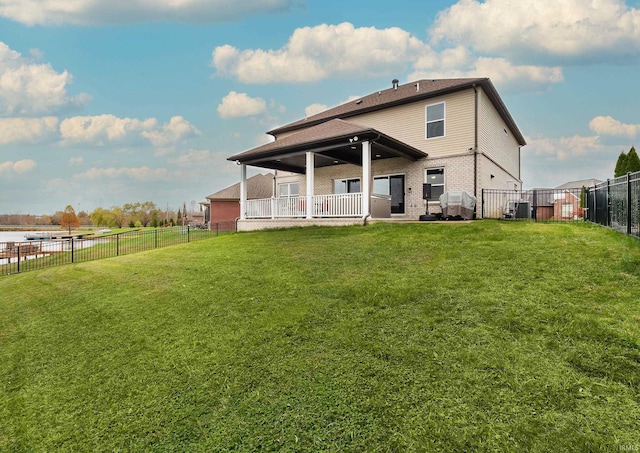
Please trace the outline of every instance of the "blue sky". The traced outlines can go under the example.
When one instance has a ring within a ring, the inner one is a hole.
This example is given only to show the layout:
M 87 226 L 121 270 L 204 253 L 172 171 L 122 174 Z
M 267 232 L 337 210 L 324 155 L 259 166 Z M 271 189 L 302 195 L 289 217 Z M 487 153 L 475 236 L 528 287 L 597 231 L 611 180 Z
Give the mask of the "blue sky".
M 417 1 L 351 0 L 347 2 L 305 0 L 0 0 L 0 213 L 46 214 L 71 205 L 78 211 L 151 200 L 162 208 L 189 205 L 239 180 L 239 168 L 225 158 L 268 141 L 265 131 L 356 97 L 389 87 L 394 77 L 404 82 L 421 78 L 490 77 L 527 140 L 521 156 L 524 187 L 553 187 L 574 179 L 611 177 L 618 154 L 636 144 L 640 133 L 640 89 L 637 80 L 640 67 L 640 2 L 615 0 L 538 0 L 534 3 L 505 0 Z

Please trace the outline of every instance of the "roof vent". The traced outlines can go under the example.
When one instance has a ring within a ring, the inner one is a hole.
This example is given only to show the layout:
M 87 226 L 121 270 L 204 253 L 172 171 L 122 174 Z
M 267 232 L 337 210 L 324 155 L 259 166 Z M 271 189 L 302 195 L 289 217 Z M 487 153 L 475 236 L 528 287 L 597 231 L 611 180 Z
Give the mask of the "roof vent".
M 397 79 L 393 79 L 392 82 L 392 86 L 394 90 L 397 90 L 399 85 L 399 80 Z
M 362 99 L 357 99 L 359 100 L 355 101 L 355 104 L 361 104 L 362 103 Z

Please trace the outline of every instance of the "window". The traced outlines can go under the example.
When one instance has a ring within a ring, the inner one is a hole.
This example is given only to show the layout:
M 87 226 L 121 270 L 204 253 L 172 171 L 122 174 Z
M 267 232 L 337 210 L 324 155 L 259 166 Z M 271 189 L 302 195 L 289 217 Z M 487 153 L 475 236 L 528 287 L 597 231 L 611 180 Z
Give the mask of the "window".
M 291 197 L 298 196 L 299 194 L 299 184 L 297 183 L 281 183 L 283 184 L 279 184 L 279 197 Z
M 431 185 L 431 196 L 430 200 L 438 200 L 440 196 L 444 193 L 444 168 L 433 168 L 429 169 L 426 169 L 426 183 Z
M 356 193 L 361 191 L 360 181 L 359 177 L 355 179 L 334 180 L 334 194 L 352 193 Z
M 445 102 L 429 105 L 426 108 L 426 139 L 441 137 L 445 136 Z

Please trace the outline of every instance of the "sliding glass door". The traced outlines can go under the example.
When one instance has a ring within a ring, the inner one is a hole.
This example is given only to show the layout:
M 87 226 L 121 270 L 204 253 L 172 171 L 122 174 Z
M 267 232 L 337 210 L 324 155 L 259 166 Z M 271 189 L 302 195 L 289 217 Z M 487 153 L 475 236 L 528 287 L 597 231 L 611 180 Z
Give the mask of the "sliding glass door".
M 374 178 L 374 183 L 373 192 L 376 193 L 391 196 L 391 214 L 405 214 L 405 175 L 391 175 L 389 176 L 378 176 Z

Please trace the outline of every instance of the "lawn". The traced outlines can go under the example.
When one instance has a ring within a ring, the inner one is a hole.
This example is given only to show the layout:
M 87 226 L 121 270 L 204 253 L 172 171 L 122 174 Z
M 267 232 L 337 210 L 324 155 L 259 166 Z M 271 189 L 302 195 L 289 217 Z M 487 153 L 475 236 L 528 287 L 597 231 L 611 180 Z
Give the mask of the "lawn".
M 590 224 L 549 224 L 479 221 L 472 223 L 422 224 L 313 228 L 237 234 L 114 258 L 0 277 L 0 451 L 586 451 L 630 451 L 640 448 L 640 245 L 636 240 Z

